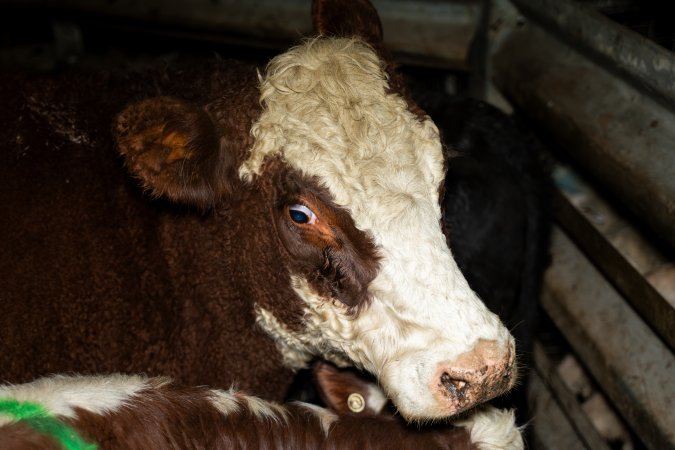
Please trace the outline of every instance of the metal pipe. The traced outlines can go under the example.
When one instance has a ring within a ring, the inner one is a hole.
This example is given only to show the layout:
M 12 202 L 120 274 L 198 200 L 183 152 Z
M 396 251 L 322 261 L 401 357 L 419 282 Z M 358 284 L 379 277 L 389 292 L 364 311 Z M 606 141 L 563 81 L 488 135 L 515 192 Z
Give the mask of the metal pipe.
M 518 107 L 538 123 L 556 142 L 562 150 L 571 156 L 614 194 L 619 202 L 625 203 L 641 221 L 650 227 L 666 242 L 675 248 L 675 130 L 675 115 L 662 99 L 658 100 L 646 92 L 655 93 L 666 86 L 664 80 L 647 90 L 638 89 L 634 83 L 609 70 L 591 53 L 569 41 L 563 39 L 544 25 L 521 18 L 506 30 L 502 29 L 493 49 L 492 63 L 493 77 L 498 88 Z M 515 0 L 519 3 L 548 5 L 547 0 Z M 628 66 L 617 59 L 616 66 Z M 629 30 L 622 30 L 623 35 L 630 35 Z
M 675 60 L 671 52 L 638 34 L 630 31 L 606 18 L 588 6 L 575 2 L 555 0 L 511 0 L 525 16 L 541 24 L 564 39 L 568 39 L 573 42 L 573 46 L 591 53 L 592 59 L 603 65 L 610 71 L 616 71 L 623 78 L 634 83 L 656 98 L 666 101 L 671 108 L 675 107 Z
M 234 35 L 238 37 L 238 42 L 251 41 L 268 47 L 286 45 L 312 33 L 310 0 L 218 0 L 147 0 L 143 1 L 127 0 L 110 1 L 106 0 L 60 0 L 56 5 L 48 0 L 15 0 L 4 3 L 24 7 L 57 8 L 62 11 L 87 15 L 108 21 L 112 19 L 119 21 L 127 28 L 131 19 L 140 25 L 150 24 L 173 28 L 183 36 L 190 30 L 199 33 Z M 440 2 L 404 0 L 373 0 L 384 27 L 385 44 L 401 59 L 416 61 L 426 65 L 468 69 L 469 50 L 478 26 L 482 6 L 479 0 L 459 0 Z

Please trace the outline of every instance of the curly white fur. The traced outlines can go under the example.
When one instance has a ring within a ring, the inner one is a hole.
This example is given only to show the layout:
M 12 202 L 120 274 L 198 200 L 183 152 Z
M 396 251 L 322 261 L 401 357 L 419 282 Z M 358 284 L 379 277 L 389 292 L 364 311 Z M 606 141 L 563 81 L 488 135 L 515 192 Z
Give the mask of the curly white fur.
M 252 130 L 255 141 L 248 159 L 240 168 L 241 178 L 252 181 L 260 172 L 267 157 L 278 156 L 295 170 L 318 179 L 328 189 L 336 203 L 349 211 L 357 227 L 372 236 L 380 257 L 380 271 L 368 288 L 373 301 L 355 317 L 333 299 L 318 296 L 298 273 L 291 279 L 295 291 L 306 302 L 305 333 L 291 333 L 266 312 L 258 320 L 268 332 L 284 338 L 286 362 L 302 363 L 310 354 L 319 354 L 338 363 L 348 361 L 377 375 L 405 417 L 442 417 L 453 413 L 435 398 L 429 387 L 440 364 L 446 363 L 471 350 L 479 339 L 495 341 L 506 354 L 513 341 L 497 317 L 488 311 L 472 291 L 454 261 L 440 226 L 439 187 L 444 177 L 442 149 L 437 128 L 430 119 L 421 120 L 412 113 L 401 95 L 390 92 L 386 73 L 378 55 L 359 39 L 318 38 L 292 49 L 272 60 L 261 80 L 261 101 L 264 111 Z
M 467 418 L 454 422 L 453 425 L 467 428 L 470 432 L 471 442 L 477 445 L 480 450 L 521 450 L 525 447 L 521 434 L 521 430 L 516 426 L 514 410 L 501 410 L 489 405 L 485 405 L 473 411 Z

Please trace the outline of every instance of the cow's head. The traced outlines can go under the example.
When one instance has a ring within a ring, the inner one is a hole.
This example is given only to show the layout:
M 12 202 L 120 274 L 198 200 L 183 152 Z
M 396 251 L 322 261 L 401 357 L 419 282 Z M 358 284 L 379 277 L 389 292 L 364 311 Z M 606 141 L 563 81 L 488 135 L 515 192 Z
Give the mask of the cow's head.
M 400 82 L 383 53 L 379 20 L 372 6 L 364 0 L 345 5 L 340 2 L 316 1 L 313 7 L 314 21 L 320 36 L 274 58 L 260 77 L 259 96 L 261 108 L 251 126 L 247 148 L 235 149 L 228 140 L 234 128 L 247 121 L 218 112 L 224 101 L 200 107 L 172 98 L 155 98 L 132 105 L 119 116 L 116 126 L 118 144 L 130 167 L 152 192 L 186 203 L 207 205 L 233 201 L 233 193 L 251 189 L 265 197 L 269 226 L 264 232 L 275 236 L 284 255 L 277 270 L 286 272 L 299 309 L 258 298 L 255 306 L 259 324 L 276 339 L 288 366 L 301 367 L 317 354 L 340 365 L 356 365 L 375 374 L 400 411 L 408 420 L 449 416 L 498 395 L 516 383 L 514 341 L 497 316 L 488 311 L 468 285 L 454 261 L 442 231 L 439 195 L 444 177 L 444 158 L 437 128 L 400 91 Z

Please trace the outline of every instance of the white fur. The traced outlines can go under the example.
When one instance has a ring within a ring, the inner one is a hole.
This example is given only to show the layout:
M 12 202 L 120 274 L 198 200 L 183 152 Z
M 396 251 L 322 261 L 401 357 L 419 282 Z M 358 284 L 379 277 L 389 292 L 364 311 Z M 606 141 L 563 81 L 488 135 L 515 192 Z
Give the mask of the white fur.
M 125 406 L 131 406 L 133 400 L 142 402 L 142 397 L 136 396 L 140 391 L 157 389 L 169 383 L 170 379 L 163 377 L 148 378 L 138 375 L 113 374 L 97 376 L 73 376 L 57 375 L 38 379 L 30 383 L 0 386 L 0 399 L 8 398 L 23 402 L 32 402 L 40 404 L 51 415 L 70 418 L 76 418 L 75 408 L 79 408 L 98 414 L 113 413 Z M 257 419 L 272 421 L 278 424 L 287 424 L 288 412 L 282 405 L 265 401 L 230 389 L 229 391 L 210 390 L 210 402 L 225 416 L 241 411 L 242 407 L 253 413 Z M 10 416 L 0 414 L 0 426 L 14 421 Z
M 39 379 L 30 383 L 15 385 L 6 385 L 0 386 L 0 398 L 11 398 L 19 401 L 40 403 L 50 414 L 71 418 L 76 417 L 75 408 L 80 408 L 98 414 L 115 411 L 128 403 L 129 399 L 139 391 L 150 386 L 158 387 L 168 382 L 168 379 L 160 378 L 149 380 L 140 376 L 132 376 L 115 374 L 102 376 L 73 376 L 57 375 Z M 9 417 L 0 415 L 0 425 L 12 421 Z
M 237 400 L 236 392 L 233 388 L 228 391 L 212 390 L 211 404 L 225 416 L 239 412 L 241 408 L 240 404 Z
M 334 422 L 338 419 L 338 415 L 331 411 L 325 408 L 320 407 L 316 405 L 302 402 L 294 402 L 295 404 L 304 408 L 312 412 L 318 418 L 320 422 L 325 436 L 328 436 L 331 427 Z
M 520 429 L 516 426 L 515 417 L 513 410 L 501 410 L 489 405 L 485 405 L 479 409 L 475 410 L 468 418 L 454 422 L 453 425 L 467 428 L 470 432 L 471 442 L 477 445 L 480 450 L 523 450 L 524 444 Z
M 350 316 L 338 302 L 318 296 L 297 273 L 292 280 L 295 290 L 306 303 L 306 332 L 291 334 L 265 311 L 259 321 L 267 331 L 283 339 L 286 361 L 296 366 L 307 359 L 307 355 L 318 354 L 339 364 L 351 361 L 376 375 L 406 418 L 448 416 L 448 410 L 435 399 L 430 387 L 440 364 L 447 363 L 470 350 L 479 339 L 496 341 L 506 351 L 512 344 L 512 339 L 497 317 L 486 309 L 469 287 L 454 261 L 441 229 L 438 190 L 444 176 L 442 151 L 437 128 L 429 119 L 420 120 L 412 114 L 401 96 L 387 93 L 388 83 L 381 61 L 371 48 L 356 39 L 315 39 L 277 57 L 269 65 L 261 81 L 261 101 L 265 110 L 251 131 L 256 140 L 249 158 L 240 169 L 241 178 L 251 180 L 260 173 L 265 158 L 276 155 L 301 173 L 316 177 L 327 187 L 336 203 L 348 210 L 358 228 L 372 236 L 380 257 L 380 271 L 368 288 L 374 301 L 356 317 Z
M 234 396 L 245 404 L 249 411 L 253 413 L 258 420 L 266 420 L 274 422 L 278 424 L 287 423 L 288 417 L 288 411 L 281 405 L 263 400 L 259 398 L 243 394 L 239 394 L 232 391 L 231 392 Z
M 272 336 L 279 352 L 282 356 L 283 363 L 288 367 L 295 370 L 305 368 L 314 356 L 311 352 L 311 340 L 303 333 L 294 333 L 289 330 L 269 311 L 257 305 L 254 305 L 258 324 Z M 342 365 L 349 364 L 344 361 Z
M 367 407 L 375 414 L 379 414 L 383 409 L 387 403 L 388 399 L 385 394 L 377 385 L 373 384 L 368 384 Z

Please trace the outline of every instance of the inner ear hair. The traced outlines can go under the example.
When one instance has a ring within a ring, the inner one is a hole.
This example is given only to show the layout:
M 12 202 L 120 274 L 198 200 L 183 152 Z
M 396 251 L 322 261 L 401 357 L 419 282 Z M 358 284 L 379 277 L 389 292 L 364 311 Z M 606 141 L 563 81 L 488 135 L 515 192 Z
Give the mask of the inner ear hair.
M 129 169 L 154 196 L 169 198 L 174 201 L 204 208 L 212 206 L 227 187 L 232 164 L 221 144 L 216 125 L 205 109 L 173 97 L 156 97 L 138 102 L 129 106 L 117 116 L 114 126 L 114 133 L 119 151 L 124 157 Z

